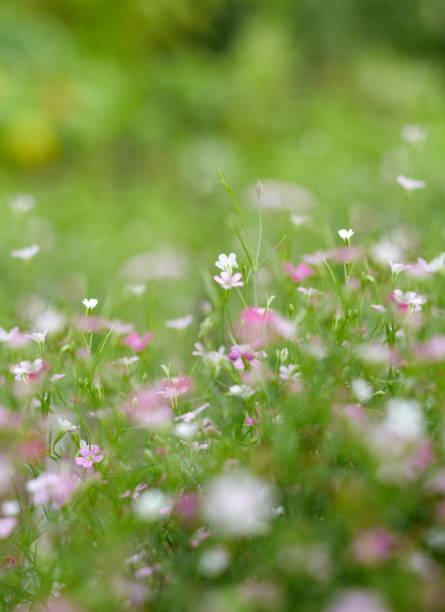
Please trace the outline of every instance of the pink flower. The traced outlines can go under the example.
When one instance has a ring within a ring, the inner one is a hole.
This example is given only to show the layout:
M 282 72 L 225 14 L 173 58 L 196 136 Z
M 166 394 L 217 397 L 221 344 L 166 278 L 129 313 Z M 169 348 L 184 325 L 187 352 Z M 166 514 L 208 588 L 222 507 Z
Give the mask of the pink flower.
M 136 422 L 153 429 L 157 429 L 164 426 L 170 422 L 172 418 L 172 412 L 170 407 L 159 393 L 157 388 L 148 388 L 137 393 L 136 397 L 123 405 L 123 410 Z
M 42 472 L 37 478 L 26 483 L 26 488 L 32 498 L 32 503 L 35 505 L 51 503 L 54 508 L 59 508 L 66 504 L 76 487 L 79 481 L 73 473 L 69 472 Z
M 393 554 L 396 543 L 395 537 L 384 527 L 376 527 L 376 528 L 364 531 L 355 538 L 352 545 L 352 553 L 357 562 L 367 565 L 373 565 L 386 560 Z
M 243 281 L 241 280 L 242 276 L 239 272 L 233 274 L 226 270 L 221 271 L 219 277 L 217 274 L 213 277 L 215 281 L 221 285 L 224 289 L 229 290 L 235 287 L 240 287 L 244 285 Z
M 306 263 L 302 262 L 294 268 L 291 263 L 287 262 L 283 262 L 283 269 L 290 277 L 294 282 L 299 283 L 303 281 L 310 276 L 314 275 L 314 271 Z
M 235 345 L 231 347 L 230 352 L 229 358 L 233 363 L 234 367 L 238 370 L 244 370 L 247 362 L 251 367 L 257 367 L 260 363 L 256 357 L 260 357 L 265 356 L 265 353 L 261 351 L 259 352 L 255 352 L 252 347 L 252 346 L 248 344 L 242 345 Z
M 161 384 L 161 388 L 157 393 L 166 398 L 172 399 L 178 397 L 188 392 L 191 388 L 192 384 L 191 379 L 187 376 L 181 376 L 179 377 L 173 377 L 168 379 L 164 379 Z
M 423 360 L 434 362 L 441 361 L 445 359 L 445 335 L 438 335 L 433 337 L 426 342 L 417 346 L 416 351 L 417 357 Z
M 399 309 L 403 311 L 418 312 L 422 310 L 422 305 L 426 303 L 426 298 L 419 294 L 417 294 L 413 291 L 409 291 L 404 293 L 399 289 L 394 289 L 393 293 L 389 297 L 390 300 L 395 301 L 399 305 Z
M 15 528 L 17 524 L 17 522 L 16 518 L 12 517 L 7 517 L 5 518 L 0 518 L 0 539 L 3 539 L 9 537 L 9 536 Z
M 272 343 L 280 337 L 290 340 L 295 339 L 295 328 L 294 324 L 287 320 L 279 314 L 272 310 L 252 306 L 245 309 L 241 314 L 237 327 L 237 331 L 240 338 L 243 342 L 248 343 L 257 348 L 263 345 Z
M 90 446 L 85 446 L 81 448 L 79 452 L 80 456 L 75 459 L 75 464 L 84 468 L 89 469 L 96 463 L 102 462 L 104 456 L 103 452 L 98 445 L 94 444 Z
M 131 333 L 122 340 L 122 343 L 128 346 L 135 351 L 140 352 L 144 350 L 147 344 L 151 342 L 153 338 L 153 330 L 145 333 L 142 337 L 135 332 Z

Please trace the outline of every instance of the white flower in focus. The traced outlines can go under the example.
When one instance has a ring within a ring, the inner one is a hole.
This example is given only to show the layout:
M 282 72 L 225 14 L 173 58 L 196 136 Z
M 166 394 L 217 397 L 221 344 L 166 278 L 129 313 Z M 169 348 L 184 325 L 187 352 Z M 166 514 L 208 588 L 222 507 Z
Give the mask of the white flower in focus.
M 245 399 L 247 399 L 251 397 L 255 392 L 256 391 L 247 385 L 243 384 L 240 385 L 232 385 L 229 389 L 228 395 L 239 397 Z
M 169 328 L 179 330 L 183 330 L 187 328 L 192 322 L 193 321 L 193 317 L 190 313 L 189 315 L 175 319 L 165 321 L 165 326 Z
M 220 254 L 218 259 L 215 263 L 215 266 L 221 270 L 228 272 L 231 276 L 234 269 L 238 269 L 238 265 L 235 253 L 231 253 L 227 256 L 228 255 L 224 254 Z
M 203 497 L 203 512 L 206 519 L 215 529 L 226 535 L 239 536 L 249 536 L 264 533 L 268 528 L 268 524 L 273 516 L 273 509 L 275 505 L 275 493 L 272 487 L 255 476 L 247 472 L 240 471 L 219 476 L 209 483 Z
M 422 180 L 419 180 L 403 176 L 404 175 L 397 175 L 397 182 L 407 191 L 412 191 L 424 188 L 426 187 L 426 182 Z
M 142 520 L 149 521 L 157 520 L 169 514 L 171 509 L 171 500 L 169 496 L 157 489 L 149 489 L 138 497 L 133 504 L 134 513 Z
M 98 300 L 94 298 L 89 298 L 91 299 L 84 298 L 82 301 L 82 303 L 88 311 L 90 311 L 94 309 L 97 305 L 98 304 Z
M 337 231 L 339 236 L 343 241 L 347 241 L 354 235 L 354 231 L 351 229 L 341 229 Z
M 32 245 L 32 246 L 14 250 L 11 251 L 11 257 L 24 260 L 28 260 L 32 258 L 40 251 L 40 247 L 37 245 Z

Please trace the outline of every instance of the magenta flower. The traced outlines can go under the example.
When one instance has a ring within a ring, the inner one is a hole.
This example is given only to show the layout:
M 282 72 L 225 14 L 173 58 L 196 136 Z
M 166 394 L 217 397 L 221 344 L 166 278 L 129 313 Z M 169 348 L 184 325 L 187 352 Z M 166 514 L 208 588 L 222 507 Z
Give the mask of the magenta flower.
M 94 444 L 90 446 L 85 446 L 81 448 L 79 452 L 80 456 L 75 459 L 75 464 L 84 468 L 88 469 L 92 468 L 93 464 L 101 462 L 105 456 L 98 445 Z
M 226 270 L 222 270 L 220 274 L 213 277 L 215 281 L 221 285 L 224 289 L 229 290 L 235 287 L 240 287 L 244 285 L 243 281 L 241 280 L 242 276 L 241 273 L 238 272 L 234 274 Z
M 131 333 L 122 340 L 122 343 L 128 346 L 135 351 L 140 352 L 144 350 L 147 345 L 152 341 L 153 337 L 153 331 L 148 331 L 143 336 L 139 336 L 135 331 Z

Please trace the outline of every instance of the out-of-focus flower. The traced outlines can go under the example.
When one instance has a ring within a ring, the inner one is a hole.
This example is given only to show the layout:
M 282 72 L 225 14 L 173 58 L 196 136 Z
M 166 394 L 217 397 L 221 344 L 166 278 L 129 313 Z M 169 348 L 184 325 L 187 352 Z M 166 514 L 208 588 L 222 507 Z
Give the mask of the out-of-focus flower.
M 18 259 L 27 260 L 31 259 L 40 251 L 40 247 L 36 244 L 31 246 L 20 249 L 12 250 L 11 252 L 11 256 Z
M 352 543 L 352 554 L 355 560 L 366 565 L 374 565 L 387 560 L 392 556 L 396 545 L 396 537 L 383 527 L 376 527 L 362 532 L 355 537 Z
M 245 344 L 243 345 L 235 345 L 230 348 L 229 358 L 233 363 L 234 367 L 238 370 L 244 370 L 247 363 L 252 367 L 258 367 L 260 362 L 258 358 L 267 356 L 263 351 L 255 351 L 250 344 Z
M 373 392 L 372 388 L 366 380 L 360 379 L 354 379 L 351 384 L 352 392 L 357 399 L 361 402 L 365 402 L 369 400 L 372 396 Z
M 362 589 L 351 589 L 338 595 L 330 605 L 325 610 L 325 612 L 389 612 L 389 608 L 384 603 L 378 594 Z
M 170 406 L 158 392 L 157 388 L 153 387 L 139 391 L 133 399 L 125 403 L 122 408 L 125 413 L 137 423 L 154 430 L 160 429 L 170 424 L 173 416 Z
M 391 261 L 396 261 L 401 259 L 402 253 L 400 246 L 391 241 L 387 239 L 385 239 L 371 246 L 371 255 L 374 261 L 382 265 L 387 265 Z
M 185 422 L 185 423 L 189 423 L 192 421 L 200 414 L 211 405 L 208 403 L 206 403 L 192 411 L 190 411 L 184 414 L 175 417 L 175 420 L 181 420 Z
M 39 358 L 31 362 L 27 360 L 22 361 L 17 364 L 11 366 L 10 370 L 14 375 L 15 380 L 20 381 L 34 381 L 39 373 L 43 370 L 44 366 L 43 360 Z
M 293 364 L 286 365 L 281 365 L 279 369 L 280 373 L 279 377 L 283 380 L 295 380 L 299 377 L 299 373 L 297 370 L 297 366 L 294 364 Z
M 1 505 L 1 509 L 2 513 L 6 516 L 16 516 L 21 513 L 20 512 L 20 505 L 18 501 L 16 500 L 4 500 Z
M 254 395 L 255 390 L 244 384 L 239 385 L 233 385 L 229 387 L 228 395 L 239 397 L 243 399 L 247 399 Z
M 21 213 L 22 214 L 27 213 L 34 209 L 35 205 L 35 199 L 33 195 L 27 194 L 17 194 L 17 195 L 8 199 L 8 205 L 13 212 Z
M 269 523 L 273 516 L 273 510 L 275 503 L 275 496 L 274 489 L 268 484 L 248 472 L 239 471 L 218 476 L 211 481 L 203 495 L 202 503 L 205 519 L 218 531 L 226 535 L 239 536 L 246 536 L 264 533 L 268 528 Z
M 397 275 L 401 272 L 410 269 L 411 265 L 407 264 L 390 261 L 387 263 L 389 263 L 391 270 L 392 274 Z
M 84 298 L 82 301 L 82 303 L 88 311 L 92 311 L 98 304 L 98 300 L 94 298 Z
M 295 325 L 276 312 L 270 309 L 261 308 L 250 306 L 241 313 L 237 326 L 237 332 L 239 337 L 243 342 L 248 343 L 257 348 L 275 342 L 279 337 L 294 341 L 296 332 Z
M 135 500 L 132 506 L 137 517 L 144 521 L 153 521 L 169 515 L 172 507 L 171 498 L 160 490 L 156 489 L 149 489 Z
M 226 548 L 219 546 L 214 547 L 206 550 L 202 553 L 198 563 L 199 572 L 205 576 L 210 577 L 215 577 L 223 573 L 227 568 L 230 562 L 230 555 Z
M 43 344 L 45 341 L 47 333 L 47 329 L 42 332 L 34 332 L 29 334 L 25 334 L 25 337 L 34 341 L 39 344 Z
M 291 263 L 287 262 L 283 262 L 283 268 L 285 271 L 295 283 L 299 283 L 303 281 L 310 276 L 314 275 L 314 271 L 306 263 L 302 262 L 295 267 L 293 267 Z
M 422 310 L 422 305 L 426 304 L 426 297 L 419 294 L 417 294 L 413 291 L 403 292 L 399 289 L 394 289 L 392 296 L 395 301 L 401 306 L 403 310 L 407 310 L 411 312 L 418 312 Z
M 414 125 L 406 125 L 402 127 L 401 132 L 401 136 L 404 141 L 410 144 L 414 144 L 422 142 L 428 138 L 429 132 L 428 128 L 424 127 L 420 125 L 412 124 Z
M 0 328 L 0 342 L 4 343 L 13 348 L 23 346 L 29 343 L 29 338 L 26 338 L 24 334 L 20 333 L 19 328 L 15 327 L 8 332 L 2 328 Z
M 135 332 L 131 333 L 122 340 L 122 344 L 129 346 L 133 350 L 138 352 L 142 352 L 145 348 L 153 339 L 154 333 L 153 331 L 150 331 L 140 336 Z
M 338 230 L 338 232 L 339 237 L 345 242 L 348 242 L 353 235 L 354 235 L 354 231 L 351 229 L 342 229 Z
M 58 472 L 42 472 L 37 478 L 26 483 L 26 488 L 31 497 L 33 505 L 47 504 L 50 503 L 56 509 L 60 508 L 68 502 L 79 483 L 79 479 L 69 471 L 65 472 L 62 471 Z
M 84 468 L 88 469 L 92 468 L 94 464 L 99 463 L 104 459 L 104 454 L 98 445 L 94 444 L 90 446 L 85 446 L 79 449 L 79 455 L 75 460 L 76 465 L 80 466 Z
M 424 180 L 419 180 L 407 177 L 403 175 L 397 175 L 397 182 L 407 191 L 412 191 L 420 189 L 425 188 L 426 184 Z
M 146 292 L 146 286 L 143 282 L 138 284 L 131 284 L 126 287 L 127 291 L 133 295 L 139 296 Z
M 0 518 L 0 539 L 4 539 L 10 536 L 17 524 L 16 518 L 12 517 L 8 517 L 4 518 Z
M 181 330 L 185 329 L 191 324 L 193 320 L 193 316 L 190 314 L 183 317 L 165 321 L 165 326 L 172 329 Z
M 162 397 L 170 399 L 175 399 L 182 395 L 186 394 L 191 389 L 192 385 L 191 379 L 187 376 L 180 376 L 178 377 L 173 377 L 165 379 L 161 383 L 161 388 L 157 391 Z
M 441 361 L 445 359 L 445 335 L 438 335 L 433 337 L 427 341 L 421 344 L 417 345 L 416 350 L 416 357 L 426 361 L 436 362 Z

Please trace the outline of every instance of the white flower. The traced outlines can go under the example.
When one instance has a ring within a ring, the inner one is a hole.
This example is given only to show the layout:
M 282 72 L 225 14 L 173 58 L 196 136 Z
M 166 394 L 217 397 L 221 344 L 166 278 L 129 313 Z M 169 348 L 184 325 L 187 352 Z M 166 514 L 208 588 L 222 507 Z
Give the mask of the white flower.
M 411 266 L 408 264 L 394 262 L 390 260 L 389 263 L 391 270 L 393 274 L 398 274 L 403 271 L 408 270 Z
M 221 546 L 216 546 L 203 552 L 198 562 L 198 567 L 201 574 L 210 577 L 215 577 L 221 574 L 228 567 L 230 560 L 230 556 L 227 550 Z
M 246 536 L 263 533 L 267 530 L 269 521 L 273 518 L 273 509 L 275 505 L 275 494 L 272 487 L 248 472 L 240 471 L 222 475 L 211 481 L 203 496 L 203 512 L 206 519 L 217 530 L 227 535 Z
M 401 138 L 410 144 L 415 144 L 422 141 L 426 140 L 429 134 L 428 129 L 419 125 L 404 125 L 401 131 Z
M 366 402 L 372 397 L 373 391 L 372 387 L 365 380 L 361 379 L 356 379 L 352 381 L 351 386 L 352 392 L 357 399 L 361 402 Z
M 247 385 L 243 384 L 240 385 L 232 385 L 229 389 L 228 395 L 240 397 L 244 399 L 247 399 L 252 396 L 255 392 L 256 391 Z
M 150 521 L 160 519 L 161 517 L 169 514 L 171 509 L 171 501 L 169 496 L 157 489 L 149 489 L 136 499 L 133 504 L 133 508 L 136 515 L 141 519 L 145 521 Z
M 82 300 L 82 304 L 84 305 L 87 310 L 92 310 L 97 306 L 98 302 L 98 300 L 94 298 L 90 298 L 90 299 L 85 298 Z
M 279 369 L 280 371 L 280 376 L 279 374 L 280 379 L 285 380 L 296 380 L 300 375 L 297 371 L 297 366 L 294 364 L 289 364 L 288 366 L 284 365 L 281 365 Z
M 142 295 L 146 290 L 146 285 L 142 283 L 140 284 L 131 284 L 126 287 L 127 291 L 132 294 L 138 296 Z
M 32 258 L 40 251 L 40 247 L 36 244 L 29 247 L 24 248 L 11 251 L 11 256 L 15 258 L 24 260 L 28 260 Z
M 374 260 L 378 263 L 383 265 L 387 264 L 391 261 L 395 261 L 400 258 L 402 254 L 401 250 L 398 245 L 394 243 L 389 241 L 388 239 L 385 239 L 373 245 L 371 249 L 371 255 Z
M 175 433 L 179 438 L 184 439 L 189 439 L 193 438 L 198 431 L 198 424 L 191 422 L 180 422 L 175 427 Z
M 442 252 L 439 256 L 433 259 L 429 262 L 426 265 L 427 270 L 430 272 L 434 273 L 439 271 L 443 271 L 445 267 L 445 252 Z
M 420 405 L 415 400 L 401 399 L 390 399 L 387 404 L 386 415 L 383 424 L 385 431 L 395 437 L 407 441 L 413 441 L 418 439 L 424 434 L 425 424 L 425 420 Z
M 4 500 L 1 505 L 1 509 L 2 513 L 6 516 L 15 516 L 19 514 L 20 512 L 20 506 L 17 500 Z
M 25 338 L 31 339 L 39 344 L 44 344 L 47 333 L 47 330 L 46 330 L 42 332 L 34 332 L 30 334 L 25 334 Z
M 11 210 L 15 212 L 22 213 L 26 213 L 31 211 L 35 206 L 35 200 L 34 196 L 27 194 L 18 194 L 12 198 L 8 199 L 8 204 Z
M 193 316 L 190 314 L 183 317 L 178 318 L 176 319 L 168 320 L 165 322 L 165 326 L 172 329 L 181 330 L 185 329 L 191 324 L 193 320 Z
M 292 214 L 290 217 L 290 221 L 296 226 L 298 227 L 303 225 L 309 221 L 310 221 L 310 217 L 304 215 L 300 215 Z
M 43 363 L 42 359 L 37 359 L 32 362 L 27 360 L 19 362 L 19 363 L 11 366 L 10 370 L 15 376 L 15 380 L 22 381 L 24 377 L 33 374 L 37 373 L 43 369 Z
M 345 230 L 347 229 L 340 229 L 339 231 L 338 229 L 338 234 L 341 239 L 345 241 L 347 241 L 354 235 L 354 231 L 351 229 Z
M 424 188 L 426 185 L 425 181 L 406 177 L 402 175 L 397 175 L 397 181 L 406 191 L 411 191 Z
M 226 254 L 220 254 L 218 259 L 215 263 L 215 266 L 219 268 L 220 270 L 228 272 L 232 275 L 233 270 L 238 268 L 238 265 L 235 253 L 231 253 L 227 256 Z
M 74 425 L 67 419 L 57 416 L 58 424 L 59 422 L 59 427 L 62 431 L 69 432 L 74 432 L 78 430 L 79 430 L 79 426 Z

